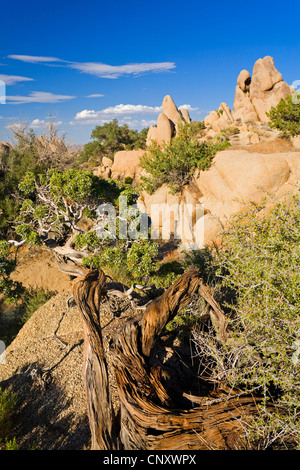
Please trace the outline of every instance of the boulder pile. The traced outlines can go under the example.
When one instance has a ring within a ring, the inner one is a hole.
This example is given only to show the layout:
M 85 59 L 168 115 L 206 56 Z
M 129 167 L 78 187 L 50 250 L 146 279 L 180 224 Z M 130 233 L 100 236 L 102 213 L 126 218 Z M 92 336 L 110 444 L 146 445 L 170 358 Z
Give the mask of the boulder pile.
M 283 97 L 284 99 L 293 92 L 293 88 L 283 81 L 282 75 L 275 67 L 273 58 L 270 56 L 266 56 L 257 60 L 254 65 L 252 73 L 252 78 L 248 71 L 244 69 L 238 75 L 232 112 L 225 112 L 224 108 L 229 108 L 222 102 L 218 111 L 213 111 L 204 119 L 206 126 L 211 126 L 214 131 L 219 131 L 228 127 L 235 121 L 239 121 L 245 123 L 251 121 L 265 123 L 270 121 L 266 113 L 270 111 L 271 107 L 275 107 Z
M 163 100 L 162 105 L 162 111 L 158 117 L 156 126 L 151 126 L 149 129 L 146 142 L 147 146 L 151 145 L 154 140 L 159 146 L 163 146 L 164 144 L 169 145 L 173 136 L 175 135 L 178 130 L 180 123 L 191 122 L 188 110 L 184 108 L 180 110 L 178 109 L 170 95 L 166 95 Z
M 300 179 L 300 138 L 296 137 L 290 140 L 282 139 L 280 131 L 269 128 L 267 112 L 294 91 L 282 78 L 281 73 L 275 68 L 273 57 L 267 56 L 257 60 L 254 65 L 252 75 L 244 69 L 238 74 L 232 111 L 224 101 L 220 104 L 218 109 L 210 112 L 204 119 L 205 128 L 198 134 L 199 141 L 219 142 L 225 139 L 231 144 L 230 148 L 217 153 L 208 171 L 196 171 L 190 183 L 184 186 L 179 193 L 170 194 L 168 186 L 164 185 L 151 195 L 144 191 L 140 192 L 139 206 L 150 216 L 152 207 L 159 205 L 162 212 L 160 218 L 160 230 L 170 224 L 169 212 L 171 207 L 174 232 L 181 226 L 180 214 L 184 208 L 191 207 L 192 219 L 198 221 L 198 227 L 187 226 L 187 233 L 197 234 L 196 247 L 209 243 L 217 237 L 221 228 L 231 216 L 243 210 L 251 201 L 258 202 L 270 193 L 280 201 L 289 193 L 295 194 L 298 190 L 298 183 Z M 170 144 L 171 140 L 177 133 L 181 122 L 190 124 L 191 120 L 187 109 L 178 109 L 170 95 L 166 95 L 162 103 L 162 111 L 157 118 L 157 125 L 149 128 L 146 150 L 121 151 L 115 154 L 114 161 L 109 169 L 102 167 L 102 175 L 106 170 L 112 178 L 124 180 L 125 176 L 132 176 L 134 185 L 138 183 L 144 171 L 139 164 L 141 156 L 145 153 L 153 141 L 162 147 L 166 144 Z M 190 244 L 190 237 L 177 233 L 185 246 L 194 246 L 194 240 Z

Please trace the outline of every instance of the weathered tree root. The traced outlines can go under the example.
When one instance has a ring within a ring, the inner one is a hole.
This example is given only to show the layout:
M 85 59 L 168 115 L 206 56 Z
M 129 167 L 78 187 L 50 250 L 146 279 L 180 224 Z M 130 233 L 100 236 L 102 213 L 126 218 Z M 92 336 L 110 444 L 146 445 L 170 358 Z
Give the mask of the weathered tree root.
M 223 401 L 208 403 L 206 397 L 193 397 L 191 409 L 180 409 L 180 402 L 174 402 L 163 385 L 164 370 L 150 365 L 149 358 L 156 336 L 162 332 L 165 326 L 183 307 L 187 305 L 194 294 L 200 294 L 209 305 L 217 327 L 217 335 L 225 342 L 228 334 L 226 317 L 207 286 L 203 284 L 199 271 L 193 268 L 184 274 L 167 290 L 148 305 L 146 309 L 127 319 L 111 343 L 112 360 L 121 406 L 120 415 L 115 416 L 112 404 L 106 358 L 104 353 L 99 316 L 101 301 L 107 294 L 106 277 L 102 270 L 93 270 L 73 281 L 73 292 L 74 298 L 83 315 L 85 328 L 85 378 L 90 426 L 92 437 L 92 449 L 111 450 L 120 449 L 131 450 L 173 449 L 177 450 L 190 449 L 233 449 L 242 448 L 245 444 L 241 438 L 243 429 L 239 419 L 257 413 L 256 400 L 252 397 L 225 396 Z

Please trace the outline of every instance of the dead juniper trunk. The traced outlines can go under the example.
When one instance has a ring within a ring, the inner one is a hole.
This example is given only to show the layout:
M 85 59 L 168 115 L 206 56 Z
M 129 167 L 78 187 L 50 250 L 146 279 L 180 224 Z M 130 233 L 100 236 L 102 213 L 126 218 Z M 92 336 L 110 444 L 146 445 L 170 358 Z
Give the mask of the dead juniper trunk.
M 73 289 L 74 298 L 79 306 L 84 318 L 85 348 L 85 383 L 86 387 L 88 412 L 92 437 L 92 449 L 109 449 L 113 450 L 117 448 L 117 438 L 115 430 L 115 419 L 110 394 L 106 361 L 103 348 L 102 338 L 99 315 L 101 298 L 106 292 L 106 277 L 102 271 L 91 271 L 83 277 L 77 279 Z
M 242 431 L 239 418 L 255 413 L 257 405 L 252 397 L 243 397 L 225 396 L 215 400 L 208 397 L 176 397 L 168 393 L 168 373 L 161 367 L 151 364 L 149 358 L 157 336 L 161 334 L 165 326 L 183 307 L 187 306 L 193 294 L 200 294 L 209 305 L 211 318 L 216 326 L 218 337 L 225 341 L 227 337 L 227 324 L 225 315 L 213 298 L 208 287 L 204 285 L 198 270 L 191 269 L 180 277 L 174 284 L 159 297 L 152 301 L 145 309 L 126 319 L 116 334 L 111 340 L 111 360 L 115 375 L 120 404 L 120 414 L 116 417 L 113 410 L 106 358 L 104 351 L 99 316 L 101 300 L 107 295 L 106 276 L 101 270 L 93 270 L 75 280 L 73 289 L 74 297 L 82 313 L 85 324 L 86 355 L 85 360 L 85 376 L 89 418 L 92 437 L 92 449 L 112 450 L 117 449 L 174 450 L 191 449 L 231 449 L 240 448 L 243 444 L 240 438 Z

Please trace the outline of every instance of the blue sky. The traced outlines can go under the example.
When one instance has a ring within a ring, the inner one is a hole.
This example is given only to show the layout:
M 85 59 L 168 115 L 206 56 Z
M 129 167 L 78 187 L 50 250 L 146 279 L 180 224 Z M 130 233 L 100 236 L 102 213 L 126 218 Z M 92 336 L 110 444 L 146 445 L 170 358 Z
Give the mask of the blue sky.
M 140 129 L 156 122 L 164 95 L 170 94 L 178 107 L 188 105 L 193 120 L 202 120 L 209 111 L 217 108 L 223 100 L 232 108 L 236 80 L 240 70 L 246 68 L 251 74 L 254 63 L 258 58 L 270 55 L 275 59 L 275 65 L 289 84 L 300 79 L 299 3 L 291 2 L 285 5 L 281 2 L 248 2 L 160 1 L 76 1 L 54 0 L 50 2 L 15 0 L 11 2 L 1 1 L 0 79 L 6 83 L 6 104 L 0 104 L 0 141 L 10 141 L 11 135 L 6 126 L 19 120 L 33 127 L 37 133 L 42 133 L 51 113 L 59 124 L 59 128 L 71 144 L 83 144 L 88 142 L 93 128 L 116 117 L 120 123 L 126 122 L 133 128 Z

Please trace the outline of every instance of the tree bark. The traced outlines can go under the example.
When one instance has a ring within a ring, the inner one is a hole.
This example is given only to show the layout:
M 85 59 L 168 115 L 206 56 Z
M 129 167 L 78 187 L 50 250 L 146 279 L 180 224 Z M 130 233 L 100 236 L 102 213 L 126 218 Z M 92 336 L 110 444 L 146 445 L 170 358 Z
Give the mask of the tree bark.
M 73 292 L 75 300 L 82 313 L 85 325 L 85 381 L 87 396 L 89 420 L 92 438 L 92 449 L 111 450 L 119 449 L 132 450 L 144 450 L 223 449 L 243 448 L 245 444 L 241 438 L 243 431 L 240 419 L 244 419 L 256 412 L 256 400 L 252 397 L 243 396 L 238 397 L 220 393 L 217 400 L 211 397 L 183 396 L 169 393 L 166 379 L 167 373 L 162 367 L 152 365 L 149 359 L 157 337 L 161 334 L 166 324 L 184 307 L 190 302 L 191 296 L 198 294 L 209 304 L 211 313 L 217 326 L 219 338 L 225 342 L 228 334 L 226 318 L 223 311 L 214 299 L 208 287 L 204 285 L 198 270 L 191 269 L 180 277 L 174 284 L 159 297 L 152 301 L 145 309 L 126 319 L 115 336 L 111 340 L 111 365 L 114 370 L 120 405 L 120 414 L 115 416 L 111 396 L 106 356 L 104 352 L 99 313 L 102 300 L 107 296 L 106 275 L 100 270 L 92 270 L 73 281 Z

